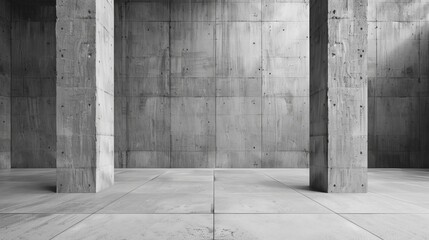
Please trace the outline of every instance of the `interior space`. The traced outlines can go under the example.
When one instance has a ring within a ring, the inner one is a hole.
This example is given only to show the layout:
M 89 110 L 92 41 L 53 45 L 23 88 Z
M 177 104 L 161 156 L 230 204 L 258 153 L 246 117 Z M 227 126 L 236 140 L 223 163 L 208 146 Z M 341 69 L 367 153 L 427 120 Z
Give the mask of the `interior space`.
M 429 117 L 429 0 L 66 0 L 0 0 L 0 239 L 203 239 L 236 240 L 333 239 L 429 239 Z

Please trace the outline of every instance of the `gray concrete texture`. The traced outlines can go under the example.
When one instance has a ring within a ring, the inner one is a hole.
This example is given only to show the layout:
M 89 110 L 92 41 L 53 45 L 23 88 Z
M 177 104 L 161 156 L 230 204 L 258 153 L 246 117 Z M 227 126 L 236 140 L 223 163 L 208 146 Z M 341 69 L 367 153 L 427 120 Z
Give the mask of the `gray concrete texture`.
M 11 144 L 12 158 L 11 167 L 16 168 L 30 168 L 35 167 L 50 168 L 56 166 L 56 90 L 56 52 L 55 25 L 56 19 L 55 0 L 45 1 L 17 0 L 19 1 L 10 1 L 11 7 L 11 35 L 12 73 L 13 79 L 11 83 L 11 123 L 12 139 Z
M 10 6 L 10 2 L 6 0 L 0 0 L 0 71 L 0 169 L 6 168 L 10 168 L 11 160 L 11 94 L 10 90 L 11 78 L 11 38 L 10 23 L 11 25 Z
M 310 5 L 310 53 L 311 57 L 310 84 L 310 186 L 315 189 L 326 192 L 367 192 L 367 136 L 368 132 L 367 75 L 367 54 L 368 50 L 367 37 L 367 0 L 311 0 Z
M 57 22 L 56 26 L 57 48 L 57 103 L 56 107 L 57 121 L 57 192 L 97 192 L 113 185 L 114 177 L 114 98 L 114 72 L 113 68 L 114 52 L 114 13 L 113 0 L 81 0 L 75 1 L 57 0 Z
M 370 0 L 368 15 L 369 42 L 368 57 L 368 73 L 369 89 L 368 94 L 369 112 L 369 167 L 411 167 L 416 168 L 429 167 L 428 155 L 429 151 L 429 47 L 429 1 L 425 0 L 401 1 L 380 1 Z
M 188 0 L 172 1 L 122 1 L 116 1 L 115 32 L 115 167 L 124 167 L 308 167 L 309 137 L 308 64 L 308 1 L 272 1 L 268 0 L 240 1 L 192 1 Z
M 308 167 L 309 140 L 309 122 L 308 37 L 309 1 L 299 0 L 284 1 L 266 0 L 221 1 L 115 0 L 115 166 L 123 167 Z M 427 158 L 429 146 L 429 99 L 428 40 L 429 2 L 425 0 L 368 0 L 368 167 L 429 167 Z M 0 168 L 19 167 L 55 167 L 56 146 L 55 51 L 55 0 L 0 0 L 0 7 L 0 162 Z
M 96 194 L 56 194 L 49 186 L 55 185 L 55 169 L 13 169 L 0 171 L 0 239 L 144 239 L 148 240 L 161 239 L 188 240 L 280 240 L 291 239 L 368 240 L 372 239 L 399 240 L 427 240 L 429 235 L 429 171 L 425 169 L 370 169 L 368 174 L 371 188 L 367 194 L 327 194 L 308 190 L 308 169 L 123 169 L 115 169 L 115 186 Z

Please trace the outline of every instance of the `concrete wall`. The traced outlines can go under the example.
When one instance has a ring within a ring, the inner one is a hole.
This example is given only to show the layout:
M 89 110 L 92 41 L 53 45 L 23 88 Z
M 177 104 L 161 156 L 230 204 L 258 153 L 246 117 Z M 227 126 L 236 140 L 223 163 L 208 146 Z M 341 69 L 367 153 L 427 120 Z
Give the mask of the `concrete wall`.
M 184 0 L 176 1 L 163 0 L 127 1 L 117 0 L 115 18 L 115 167 L 307 167 L 309 146 L 308 53 L 308 1 L 276 1 L 272 0 L 226 1 L 215 0 L 199 1 Z
M 369 49 L 368 54 L 369 96 L 369 167 L 429 167 L 429 120 L 429 6 L 429 2 L 425 0 L 402 1 L 398 0 L 369 0 L 368 24 L 369 28 Z
M 55 23 L 56 19 L 55 6 L 55 0 L 40 0 L 36 1 L 28 0 L 13 0 L 12 5 L 12 74 L 13 78 L 11 86 L 12 110 L 12 167 L 23 168 L 30 167 L 55 167 L 56 161 L 56 135 L 55 106 L 56 58 Z
M 10 84 L 11 82 L 11 53 L 10 49 L 11 41 L 11 27 L 10 0 L 0 0 L 0 71 L 0 169 L 9 168 L 11 167 L 11 114 Z
M 116 0 L 115 23 L 115 166 L 123 167 L 308 167 L 309 118 L 308 109 L 308 0 L 283 1 L 269 0 L 227 1 Z M 429 82 L 428 56 L 429 52 L 429 3 L 425 0 L 369 0 L 368 15 L 369 39 L 368 61 L 369 91 L 369 167 L 429 167 L 427 158 L 429 143 Z M 55 167 L 55 0 L 26 0 L 12 1 L 0 0 L 0 7 L 0 49 L 2 53 L 0 57 L 0 167 L 9 167 L 11 156 L 13 167 Z

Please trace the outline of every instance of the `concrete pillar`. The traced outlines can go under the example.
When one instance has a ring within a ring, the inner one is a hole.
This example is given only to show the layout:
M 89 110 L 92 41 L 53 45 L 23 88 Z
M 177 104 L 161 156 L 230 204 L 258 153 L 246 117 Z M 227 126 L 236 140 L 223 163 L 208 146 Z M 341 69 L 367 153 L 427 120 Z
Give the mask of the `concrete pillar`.
M 113 0 L 57 0 L 57 24 L 56 28 L 57 42 L 57 192 L 97 192 L 112 185 L 114 181 L 114 113 L 113 109 L 114 103 L 113 57 L 114 53 L 114 21 Z
M 0 0 L 0 169 L 7 169 L 11 167 L 11 97 L 11 53 L 11 17 L 10 0 Z
M 310 185 L 313 189 L 326 192 L 367 192 L 367 48 L 367 0 L 310 0 L 310 151 Z

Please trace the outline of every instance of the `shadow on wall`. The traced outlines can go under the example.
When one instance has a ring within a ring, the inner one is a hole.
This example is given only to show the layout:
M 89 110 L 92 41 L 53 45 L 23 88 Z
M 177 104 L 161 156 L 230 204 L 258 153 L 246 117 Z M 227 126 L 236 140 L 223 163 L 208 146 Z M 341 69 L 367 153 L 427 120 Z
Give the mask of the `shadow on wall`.
M 12 44 L 12 70 L 11 93 L 11 119 L 12 137 L 11 148 L 12 152 L 11 161 L 12 168 L 56 168 L 56 37 L 55 33 L 56 15 L 56 0 L 12 0 L 12 22 L 11 26 Z
M 392 168 L 396 167 L 407 168 L 416 168 L 429 167 L 429 161 L 427 157 L 429 153 L 429 62 L 429 3 L 411 2 L 387 2 L 370 0 L 368 20 L 369 28 L 369 54 L 368 59 L 369 89 L 369 167 Z

